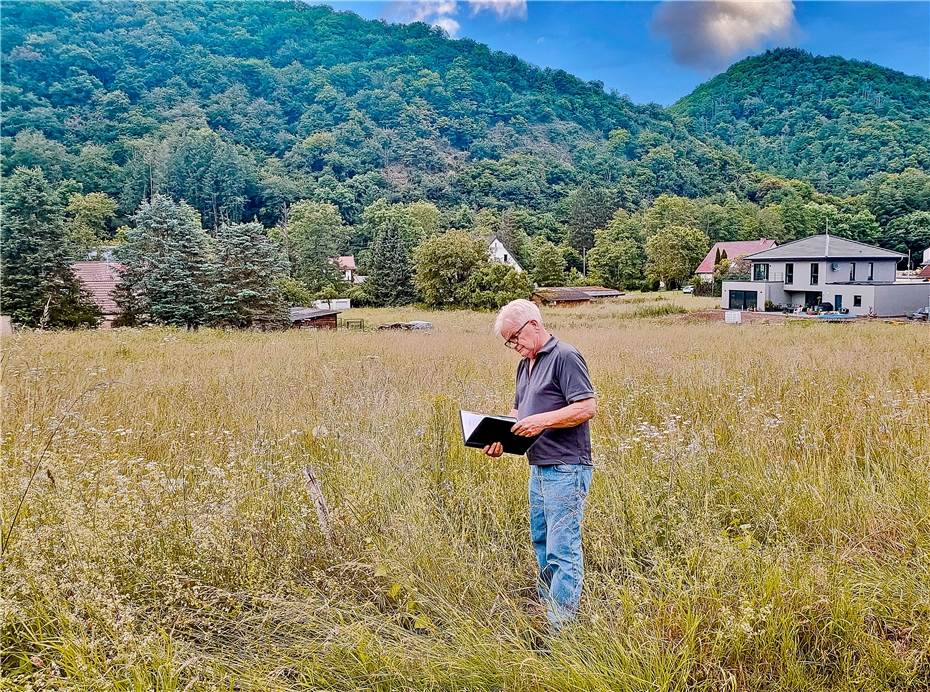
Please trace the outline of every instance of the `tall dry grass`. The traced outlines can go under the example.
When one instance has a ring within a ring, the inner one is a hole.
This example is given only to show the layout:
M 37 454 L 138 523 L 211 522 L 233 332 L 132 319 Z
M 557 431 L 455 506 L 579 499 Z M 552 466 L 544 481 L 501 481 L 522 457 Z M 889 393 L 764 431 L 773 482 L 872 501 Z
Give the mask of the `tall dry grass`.
M 930 673 L 930 329 L 915 325 L 684 325 L 672 318 L 638 319 L 632 313 L 662 300 L 546 313 L 553 330 L 585 353 L 601 400 L 593 431 L 597 467 L 585 522 L 586 581 L 580 622 L 541 650 L 525 605 L 535 575 L 527 525 L 525 460 L 491 460 L 461 446 L 456 409 L 508 411 L 512 400 L 515 359 L 490 332 L 491 315 L 360 310 L 369 323 L 417 317 L 435 322 L 432 333 L 188 333 L 166 330 L 25 334 L 3 341 L 3 531 L 3 681 L 12 688 L 123 689 L 874 689 L 928 689 Z M 300 470 L 309 464 L 315 469 L 330 510 L 331 541 L 325 540 Z

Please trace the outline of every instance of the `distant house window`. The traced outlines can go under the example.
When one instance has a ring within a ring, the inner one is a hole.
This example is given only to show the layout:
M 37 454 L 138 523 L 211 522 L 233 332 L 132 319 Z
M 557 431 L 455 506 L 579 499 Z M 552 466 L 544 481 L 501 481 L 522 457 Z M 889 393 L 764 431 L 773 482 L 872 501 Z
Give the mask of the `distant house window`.
M 794 268 L 793 263 L 787 263 L 785 266 L 785 284 L 793 284 L 793 270 Z
M 769 264 L 765 263 L 759 263 L 754 265 L 754 281 L 767 281 L 769 277 Z
M 819 282 L 819 263 L 811 263 L 810 268 L 810 285 L 817 285 Z
M 506 263 L 507 263 L 508 259 L 508 255 L 505 253 L 503 256 L 503 262 Z
M 861 295 L 854 295 L 853 299 L 853 303 L 854 307 L 861 307 L 862 303 L 862 299 Z
M 870 262 L 869 265 L 868 281 L 873 281 L 874 277 L 874 262 Z
M 856 277 L 856 266 L 855 262 L 851 262 L 850 265 L 850 270 L 849 279 L 851 282 L 855 281 Z

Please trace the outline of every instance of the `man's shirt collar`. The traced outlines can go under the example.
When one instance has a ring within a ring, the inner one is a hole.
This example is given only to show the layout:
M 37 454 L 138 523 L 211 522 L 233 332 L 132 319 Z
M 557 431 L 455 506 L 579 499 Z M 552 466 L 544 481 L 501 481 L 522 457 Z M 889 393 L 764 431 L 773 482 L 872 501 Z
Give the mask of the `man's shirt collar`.
M 541 355 L 552 351 L 556 347 L 558 340 L 555 335 L 551 335 L 543 347 L 537 352 L 536 356 L 537 358 Z

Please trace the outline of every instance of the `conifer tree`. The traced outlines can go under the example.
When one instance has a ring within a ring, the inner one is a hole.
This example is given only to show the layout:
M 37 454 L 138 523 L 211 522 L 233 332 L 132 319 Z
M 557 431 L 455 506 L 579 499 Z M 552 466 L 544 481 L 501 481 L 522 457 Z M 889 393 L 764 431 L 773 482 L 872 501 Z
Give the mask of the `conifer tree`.
M 208 285 L 212 274 L 209 238 L 203 230 L 196 210 L 183 202 L 179 204 L 162 195 L 155 195 L 150 202 L 143 201 L 133 219 L 135 226 L 127 231 L 125 242 L 118 250 L 117 256 L 124 266 L 114 297 L 122 312 L 119 324 L 143 324 L 149 322 L 196 328 L 207 321 Z
M 415 295 L 410 257 L 411 251 L 407 239 L 413 229 L 404 228 L 403 217 L 396 215 L 388 217 L 378 229 L 374 239 L 370 263 L 371 269 L 368 281 L 373 302 L 379 305 L 395 306 L 412 303 Z
M 100 318 L 100 313 L 71 270 L 62 196 L 47 180 L 40 168 L 19 168 L 5 181 L 2 204 L 2 230 L 0 234 L 0 258 L 2 262 L 2 291 L 0 302 L 3 313 L 11 315 L 13 321 L 29 326 L 72 327 L 96 325 Z
M 275 281 L 287 271 L 287 265 L 280 248 L 268 238 L 262 225 L 258 223 L 223 225 L 217 232 L 215 261 L 212 266 L 214 277 L 210 292 L 211 298 L 210 321 L 213 325 L 240 328 L 259 327 L 263 328 L 283 326 L 287 323 L 287 313 L 283 293 Z

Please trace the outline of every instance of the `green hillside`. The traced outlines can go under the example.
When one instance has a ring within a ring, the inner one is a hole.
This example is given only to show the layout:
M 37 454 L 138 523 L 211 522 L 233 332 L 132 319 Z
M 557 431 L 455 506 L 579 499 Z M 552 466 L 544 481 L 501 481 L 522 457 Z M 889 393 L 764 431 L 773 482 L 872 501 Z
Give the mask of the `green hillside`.
M 838 193 L 856 192 L 864 189 L 863 180 L 878 172 L 900 172 L 909 167 L 930 170 L 930 81 L 868 63 L 833 57 L 816 57 L 802 51 L 781 49 L 743 60 L 700 87 L 672 107 L 672 111 L 689 117 L 692 131 L 699 136 L 711 136 L 734 147 L 760 169 L 810 181 L 823 191 Z
M 305 197 L 337 204 L 347 222 L 357 222 L 364 207 L 375 200 L 431 200 L 443 207 L 559 209 L 569 192 L 580 187 L 601 187 L 615 205 L 635 206 L 662 193 L 701 196 L 735 188 L 750 169 L 732 150 L 696 139 L 668 112 L 657 106 L 640 106 L 562 71 L 543 70 L 469 40 L 452 40 L 424 24 L 391 25 L 296 2 L 233 3 L 48 3 L 5 4 L 2 39 L 4 175 L 19 165 L 40 165 L 51 179 L 74 178 L 88 191 L 103 191 L 120 200 L 122 213 L 129 213 L 154 190 L 187 199 L 199 209 L 207 226 L 256 216 L 269 225 L 277 221 L 286 204 Z

